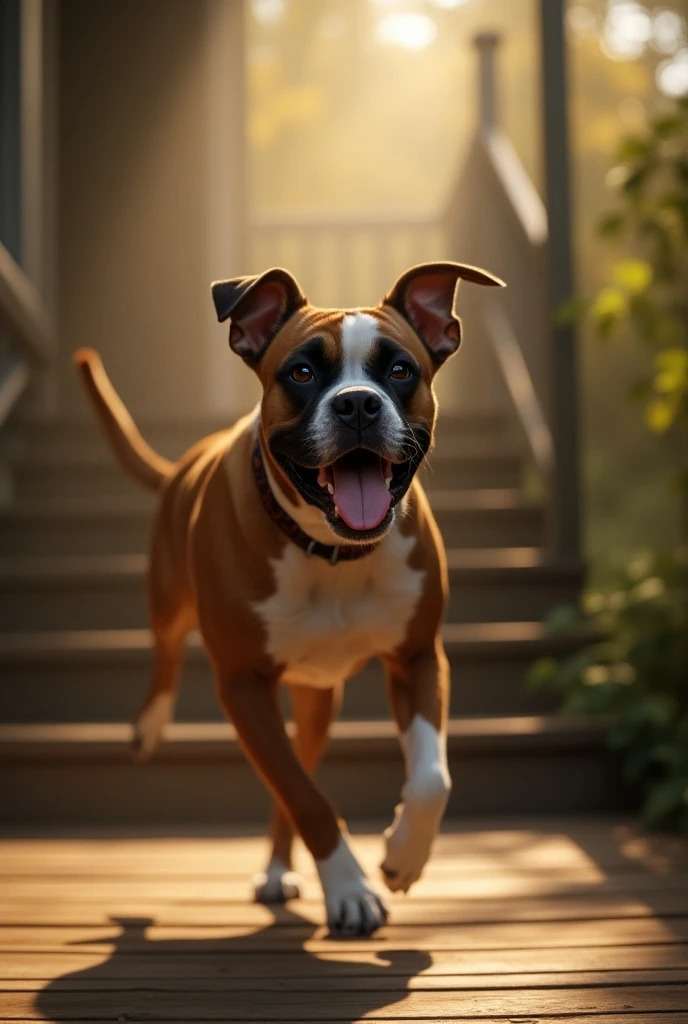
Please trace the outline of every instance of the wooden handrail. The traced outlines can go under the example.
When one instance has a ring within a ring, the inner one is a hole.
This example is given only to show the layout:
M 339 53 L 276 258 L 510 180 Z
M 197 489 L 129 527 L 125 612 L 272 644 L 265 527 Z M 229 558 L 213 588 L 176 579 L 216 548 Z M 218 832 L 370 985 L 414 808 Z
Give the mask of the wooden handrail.
M 556 466 L 555 449 L 549 424 L 539 401 L 517 337 L 498 299 L 486 296 L 482 305 L 484 324 L 510 397 L 522 427 L 532 455 L 539 470 L 549 483 L 552 479 Z
M 548 237 L 548 224 L 547 211 L 532 181 L 525 171 L 509 139 L 500 130 L 496 129 L 483 139 L 485 148 L 493 168 L 528 241 L 536 249 L 547 243 Z
M 0 242 L 0 326 L 6 329 L 14 347 L 18 347 L 32 364 L 42 364 L 49 358 L 51 327 L 49 318 L 38 293 L 29 279 L 20 268 L 6 248 Z

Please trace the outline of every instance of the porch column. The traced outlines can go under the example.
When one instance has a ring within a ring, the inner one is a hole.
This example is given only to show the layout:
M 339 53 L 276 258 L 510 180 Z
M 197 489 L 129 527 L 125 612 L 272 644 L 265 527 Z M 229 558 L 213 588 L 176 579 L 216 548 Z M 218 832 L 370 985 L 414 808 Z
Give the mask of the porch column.
M 566 58 L 563 0 L 540 0 L 542 103 L 546 191 L 549 228 L 549 308 L 551 319 L 551 336 L 552 398 L 550 411 L 557 465 L 554 493 L 556 512 L 554 547 L 558 556 L 575 557 L 580 553 L 580 506 L 577 363 L 574 328 L 556 325 L 556 312 L 562 302 L 572 295 L 574 288 L 572 268 Z

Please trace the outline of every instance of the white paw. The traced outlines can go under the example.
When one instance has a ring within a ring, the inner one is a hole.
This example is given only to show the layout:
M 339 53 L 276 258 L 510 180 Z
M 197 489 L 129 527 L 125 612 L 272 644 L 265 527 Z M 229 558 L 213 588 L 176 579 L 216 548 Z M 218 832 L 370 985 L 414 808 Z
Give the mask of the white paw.
M 401 738 L 408 774 L 407 781 L 402 790 L 403 803 L 397 806 L 393 823 L 384 833 L 386 848 L 381 870 L 386 884 L 391 891 L 407 891 L 420 876 L 427 861 L 451 792 L 451 781 L 447 766 L 445 738 L 421 715 L 417 715 Z
M 380 867 L 387 887 L 394 892 L 400 891 L 407 892 L 411 885 L 419 879 L 430 854 L 447 802 L 450 784 L 447 780 L 445 787 L 438 785 L 431 799 L 426 792 L 423 799 L 414 799 L 407 791 L 404 803 L 397 806 L 393 823 L 384 833 L 385 843 L 385 856 Z
M 387 910 L 380 896 L 367 879 L 348 845 L 345 837 L 341 836 L 334 852 L 327 859 L 316 862 L 325 898 L 328 926 L 332 934 L 347 937 L 370 935 L 387 921 Z
M 174 706 L 174 696 L 170 693 L 159 693 L 143 710 L 134 723 L 131 745 L 132 756 L 135 760 L 144 761 L 150 758 L 160 743 L 165 727 L 171 719 Z
M 437 819 L 428 820 L 427 816 L 413 813 L 406 804 L 397 806 L 394 823 L 384 832 L 385 844 L 385 855 L 380 868 L 386 885 L 393 892 L 401 891 L 406 892 L 414 882 L 418 880 L 429 857 L 432 845 L 437 829 Z
M 298 873 L 288 869 L 278 858 L 270 861 L 266 871 L 256 874 L 253 879 L 254 901 L 265 904 L 278 904 L 300 897 L 302 889 L 302 878 Z

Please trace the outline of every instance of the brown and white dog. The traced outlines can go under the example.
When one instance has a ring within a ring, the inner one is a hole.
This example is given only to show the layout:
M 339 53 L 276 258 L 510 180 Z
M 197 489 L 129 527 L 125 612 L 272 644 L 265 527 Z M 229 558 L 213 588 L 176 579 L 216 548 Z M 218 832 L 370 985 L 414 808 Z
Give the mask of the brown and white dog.
M 406 780 L 393 824 L 386 830 L 382 874 L 389 889 L 405 891 L 421 876 L 451 790 L 446 755 L 449 673 L 440 633 L 447 589 L 443 544 L 416 472 L 431 446 L 436 415 L 433 379 L 438 368 L 458 347 L 462 331 L 453 309 L 459 279 L 483 285 L 503 284 L 481 269 L 447 262 L 417 266 L 404 273 L 377 308 L 346 310 L 319 309 L 310 305 L 294 278 L 284 269 L 213 284 L 212 293 L 219 321 L 231 320 L 230 345 L 256 372 L 264 389 L 259 408 L 227 430 L 202 440 L 174 465 L 148 448 L 107 379 L 97 353 L 83 349 L 74 356 L 84 384 L 123 469 L 161 495 L 152 542 L 149 576 L 150 623 L 155 642 L 155 662 L 149 696 L 135 724 L 135 750 L 140 757 L 150 756 L 172 714 L 183 647 L 188 631 L 198 625 L 214 667 L 220 699 L 251 762 L 273 794 L 272 853 L 266 871 L 256 878 L 256 898 L 269 903 L 299 894 L 299 878 L 291 871 L 292 838 L 298 831 L 316 862 L 331 931 L 346 935 L 371 934 L 386 921 L 385 904 L 353 855 L 343 823 L 310 776 L 323 752 L 344 682 L 374 656 L 382 660 L 405 763 Z M 296 732 L 292 748 L 278 710 L 278 685 L 289 686 Z

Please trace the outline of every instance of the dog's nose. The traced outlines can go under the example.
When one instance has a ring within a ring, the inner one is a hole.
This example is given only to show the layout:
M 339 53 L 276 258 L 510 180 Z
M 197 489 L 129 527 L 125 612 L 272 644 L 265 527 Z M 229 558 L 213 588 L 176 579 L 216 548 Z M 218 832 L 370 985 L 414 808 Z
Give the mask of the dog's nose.
M 348 387 L 337 393 L 332 401 L 332 408 L 342 422 L 361 432 L 379 417 L 382 406 L 382 401 L 378 393 L 371 388 L 359 387 Z

